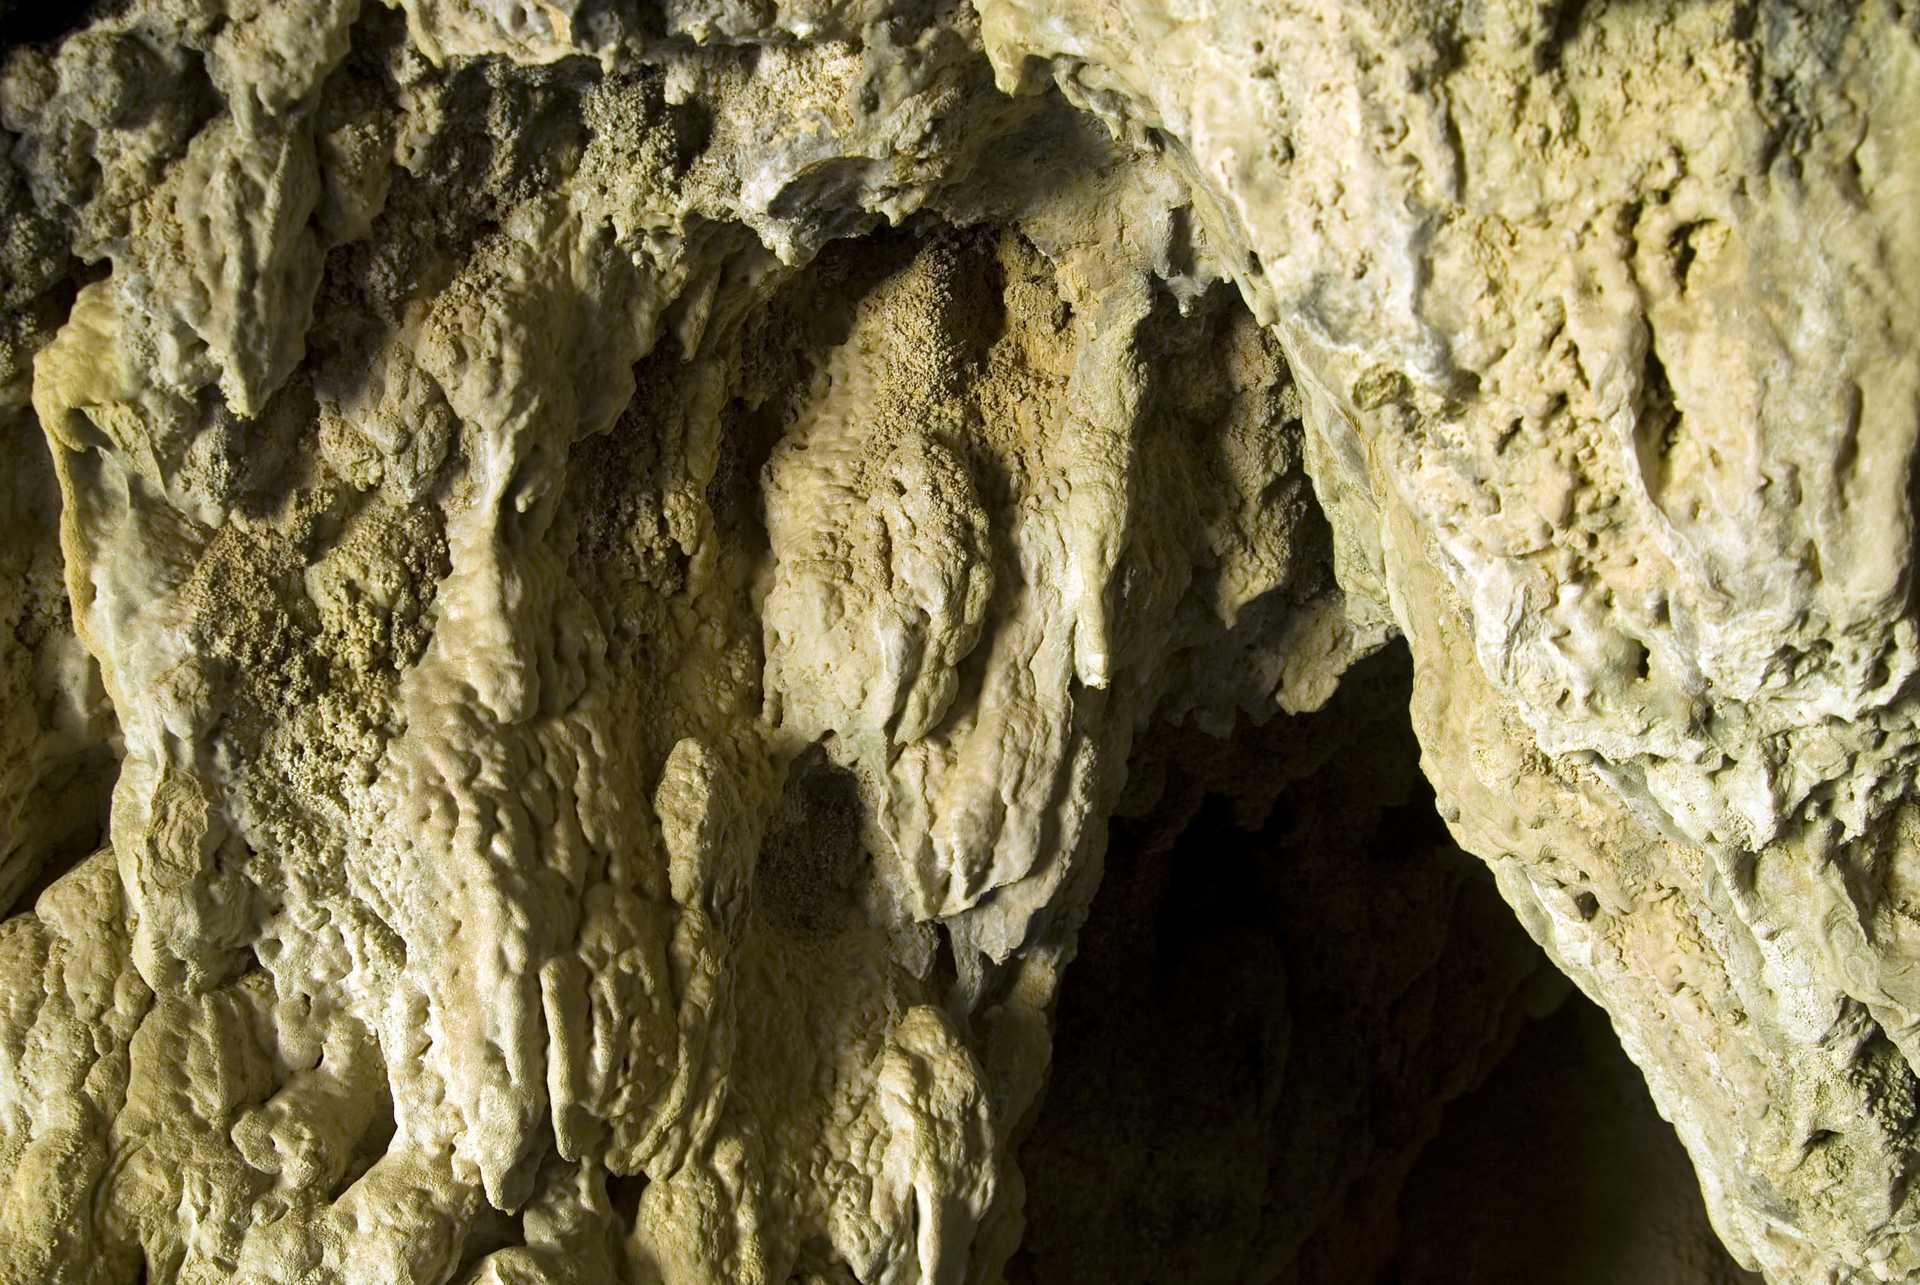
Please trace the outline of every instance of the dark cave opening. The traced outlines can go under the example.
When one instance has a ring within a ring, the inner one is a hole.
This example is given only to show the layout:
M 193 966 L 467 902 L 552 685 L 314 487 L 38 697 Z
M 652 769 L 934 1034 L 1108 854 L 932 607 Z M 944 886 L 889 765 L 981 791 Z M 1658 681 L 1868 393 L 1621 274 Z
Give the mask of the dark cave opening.
M 1714 1238 L 1687 1158 L 1597 1008 L 1570 989 L 1502 903 L 1484 866 L 1452 845 L 1436 814 L 1407 714 L 1412 667 L 1398 644 L 1352 672 L 1326 710 L 1242 729 L 1228 742 L 1179 728 L 1158 729 L 1134 758 L 1135 779 L 1165 780 L 1157 798 L 1113 823 L 1106 874 L 1063 989 L 1048 1091 L 1020 1155 L 1028 1190 L 1024 1246 L 1008 1271 L 1015 1285 L 1230 1283 L 1457 1285 L 1461 1282 L 1649 1282 L 1655 1285 L 1725 1285 L 1746 1279 Z
M 68 0 L 62 3 L 50 3 L 46 0 L 0 0 L 0 55 L 22 45 L 55 42 L 99 19 L 119 11 L 122 6 L 115 0 Z

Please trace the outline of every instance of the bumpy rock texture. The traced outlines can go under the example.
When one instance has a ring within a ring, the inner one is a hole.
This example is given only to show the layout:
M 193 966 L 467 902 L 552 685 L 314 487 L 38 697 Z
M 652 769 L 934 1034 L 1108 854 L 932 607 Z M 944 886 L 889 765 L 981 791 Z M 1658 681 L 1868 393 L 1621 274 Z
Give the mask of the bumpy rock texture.
M 1920 16 L 1902 1 L 925 0 L 119 0 L 59 16 L 0 8 L 0 451 L 0 962 L 0 1281 L 994 1281 L 1019 1249 L 1028 1202 L 1016 1153 L 1044 1094 L 1053 1010 L 1106 861 L 1110 819 L 1152 795 L 1169 727 L 1216 735 L 1324 706 L 1357 661 L 1402 635 L 1413 660 L 1411 714 L 1443 818 L 1557 965 L 1602 1006 L 1696 1165 L 1715 1228 L 1739 1261 L 1780 1281 L 1920 1278 L 1920 855 L 1920 614 L 1913 577 L 1920 405 Z M 1390 997 L 1459 951 L 1457 866 L 1371 871 L 1376 904 L 1323 861 L 1301 879 L 1301 923 L 1319 895 L 1392 949 L 1304 984 L 1359 987 L 1368 1048 L 1405 1038 Z M 1483 944 L 1454 1025 L 1417 1038 L 1431 1069 L 1396 1081 L 1431 1102 L 1468 1091 L 1519 1029 L 1528 959 Z M 1324 1210 L 1356 1161 L 1305 1132 L 1295 1174 L 1241 1197 Z M 1403 1176 L 1432 1118 L 1385 1103 L 1380 1154 Z M 1239 1223 L 1251 1273 L 1306 1233 Z M 1291 780 L 1286 736 L 1233 772 Z

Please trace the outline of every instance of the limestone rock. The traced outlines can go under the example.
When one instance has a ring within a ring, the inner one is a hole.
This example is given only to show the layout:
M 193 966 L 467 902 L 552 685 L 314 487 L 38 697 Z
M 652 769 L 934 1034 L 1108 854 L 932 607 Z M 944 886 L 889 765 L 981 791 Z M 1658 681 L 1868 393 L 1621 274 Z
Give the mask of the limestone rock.
M 1920 23 L 1903 3 L 1655 0 L 1648 4 L 999 0 L 627 4 L 605 0 L 128 0 L 0 35 L 0 620 L 0 1182 L 0 1280 L 948 1282 L 999 1280 L 1022 1236 L 1018 1146 L 1043 1095 L 1051 1014 L 1103 869 L 1110 818 L 1148 796 L 1166 727 L 1223 735 L 1326 705 L 1353 664 L 1403 634 L 1415 665 L 1410 714 L 1443 815 L 1550 957 L 1604 1008 L 1696 1163 L 1716 1228 L 1738 1260 L 1779 1280 L 1920 1278 L 1920 1008 L 1911 902 L 1920 637 L 1914 602 Z

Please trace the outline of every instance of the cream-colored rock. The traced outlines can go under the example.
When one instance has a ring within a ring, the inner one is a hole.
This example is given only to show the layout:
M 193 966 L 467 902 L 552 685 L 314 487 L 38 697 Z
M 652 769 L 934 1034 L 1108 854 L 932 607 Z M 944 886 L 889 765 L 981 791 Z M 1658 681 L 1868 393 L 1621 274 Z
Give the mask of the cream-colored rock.
M 17 314 L 11 332 L 0 336 L 0 449 L 13 464 L 0 488 L 0 682 L 0 915 L 18 906 L 32 889 L 51 880 L 66 864 L 102 842 L 107 798 L 113 783 L 113 722 L 96 666 L 75 635 L 65 593 L 57 539 L 59 494 L 37 425 L 25 406 L 32 351 L 52 337 L 45 318 Z
M 1251 9 L 1136 5 L 1084 22 L 1044 5 L 984 3 L 983 31 L 1005 88 L 1031 92 L 1049 81 L 1125 132 L 1169 137 L 1250 304 L 1281 333 L 1308 398 L 1314 478 L 1335 524 L 1344 584 L 1389 604 L 1444 715 L 1422 716 L 1431 773 L 1462 841 L 1497 864 L 1509 897 L 1565 966 L 1607 1005 L 1695 1156 L 1722 1232 L 1740 1255 L 1786 1281 L 1861 1274 L 1898 1279 L 1917 1269 L 1908 1192 L 1914 1054 L 1893 884 L 1913 757 L 1910 462 L 1915 427 L 1909 303 L 1917 227 L 1901 162 L 1916 69 L 1913 32 L 1890 7 L 1826 12 L 1710 5 L 1579 8 L 1500 4 L 1461 18 L 1389 3 Z
M 1176 718 L 1213 730 L 1324 704 L 1351 662 L 1403 632 L 1418 669 L 1413 715 L 1446 817 L 1559 965 L 1604 1005 L 1692 1154 L 1728 1245 L 1779 1280 L 1920 1277 L 1911 822 L 1920 641 L 1912 601 L 1918 35 L 1897 5 L 1305 2 L 674 3 L 642 13 L 586 0 L 136 0 L 0 66 L 0 448 L 14 461 L 0 537 L 0 966 L 0 1280 L 306 1281 L 992 1281 L 1019 1240 L 1022 1195 L 1013 1152 L 1045 1079 L 1047 1017 L 1095 886 L 1136 738 Z M 60 875 L 90 845 L 116 752 L 109 849 Z

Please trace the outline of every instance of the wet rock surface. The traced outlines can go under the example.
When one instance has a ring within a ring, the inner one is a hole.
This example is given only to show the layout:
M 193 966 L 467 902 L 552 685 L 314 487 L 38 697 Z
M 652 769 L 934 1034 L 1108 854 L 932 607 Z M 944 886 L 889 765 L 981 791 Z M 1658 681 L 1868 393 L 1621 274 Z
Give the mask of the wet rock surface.
M 1063 1165 L 1044 1114 L 1055 1020 L 1150 1046 L 1112 1082 L 1174 1074 L 1188 1038 L 1258 1053 L 1180 1117 L 1195 1143 L 1249 1125 L 1298 1161 L 1240 1181 L 1199 1160 L 1128 1226 L 1187 1273 L 1420 1270 L 1443 1242 L 1327 1228 L 1461 1221 L 1400 1199 L 1533 1012 L 1543 974 L 1512 920 L 1600 1007 L 1694 1164 L 1712 1224 L 1736 1262 L 1778 1280 L 1904 1280 L 1920 1273 L 1913 771 L 1920 760 L 1914 567 L 1920 36 L 1904 3 L 1118 3 L 115 0 L 54 13 L 0 4 L 0 1146 L 0 1281 L 988 1281 L 1067 1252 L 1020 1173 L 1023 1140 Z M 1152 917 L 1158 974 L 1231 977 L 1230 996 L 1153 1040 L 1092 956 Z M 1410 719 L 1445 838 L 1411 779 L 1346 729 L 1377 704 L 1398 745 Z M 1354 996 L 1349 1038 L 1296 1065 L 1336 993 Z M 1289 797 L 1315 852 L 1258 863 Z M 1181 1200 L 1221 1221 L 1220 1259 L 1170 1229 Z M 1412 695 L 1354 666 L 1400 639 Z M 1192 847 L 1219 848 L 1238 885 L 1187 870 Z M 1451 845 L 1492 870 L 1496 906 Z

